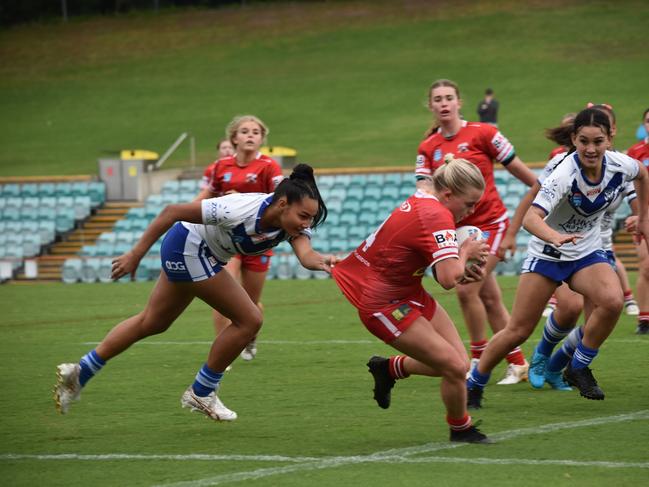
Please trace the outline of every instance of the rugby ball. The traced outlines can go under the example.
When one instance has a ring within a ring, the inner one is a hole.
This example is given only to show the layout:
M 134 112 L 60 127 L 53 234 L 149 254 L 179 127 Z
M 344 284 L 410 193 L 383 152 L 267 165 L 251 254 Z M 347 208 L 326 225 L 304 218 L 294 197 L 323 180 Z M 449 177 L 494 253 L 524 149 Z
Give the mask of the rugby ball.
M 485 240 L 482 230 L 475 226 L 466 225 L 468 226 L 461 226 L 456 229 L 456 236 L 458 247 L 460 247 L 466 239 L 474 235 L 477 241 Z M 480 262 L 474 259 L 468 259 L 466 266 L 469 267 L 474 264 L 479 264 Z

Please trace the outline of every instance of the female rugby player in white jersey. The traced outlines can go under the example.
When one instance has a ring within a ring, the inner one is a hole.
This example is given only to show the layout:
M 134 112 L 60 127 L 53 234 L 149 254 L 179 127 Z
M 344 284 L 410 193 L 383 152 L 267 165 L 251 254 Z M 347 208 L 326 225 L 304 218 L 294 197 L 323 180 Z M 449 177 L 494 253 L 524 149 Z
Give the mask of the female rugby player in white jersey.
M 132 250 L 113 261 L 112 276 L 115 280 L 129 274 L 134 275 L 140 261 L 154 242 L 167 231 L 161 250 L 162 272 L 143 311 L 125 320 L 112 329 L 96 348 L 82 357 L 79 363 L 64 363 L 57 367 L 57 384 L 53 395 L 60 413 L 66 413 L 72 401 L 78 400 L 81 390 L 90 378 L 98 372 L 105 363 L 143 338 L 166 331 L 196 296 L 233 321 L 212 344 L 205 364 L 199 371 L 194 382 L 183 394 L 181 404 L 216 420 L 232 421 L 238 416 L 224 406 L 215 394 L 224 371 L 258 332 L 262 324 L 262 313 L 245 291 L 228 272 L 221 271 L 234 254 L 256 255 L 264 252 L 285 240 L 289 241 L 302 265 L 309 269 L 329 271 L 336 260 L 335 256 L 319 254 L 310 247 L 310 231 L 325 220 L 327 211 L 318 191 L 311 166 L 299 164 L 290 177 L 281 182 L 273 194 L 257 193 L 235 194 L 188 203 L 167 206 L 150 225 Z
M 510 321 L 504 329 L 493 337 L 478 364 L 467 381 L 469 407 L 480 408 L 483 390 L 489 379 L 491 371 L 508 351 L 524 342 L 532 333 L 550 296 L 561 282 L 567 282 L 573 290 L 584 295 L 587 319 L 582 340 L 564 374 L 566 381 L 579 389 L 581 395 L 590 399 L 603 399 L 604 395 L 588 367 L 617 322 L 623 306 L 623 295 L 619 280 L 602 249 L 600 222 L 604 213 L 629 181 L 633 180 L 637 195 L 639 211 L 637 233 L 649 239 L 649 220 L 647 216 L 647 203 L 649 196 L 649 179 L 646 169 L 638 162 L 622 154 L 606 150 L 610 146 L 611 128 L 609 117 L 600 110 L 589 108 L 579 113 L 575 119 L 572 134 L 572 143 L 577 150 L 564 159 L 543 183 L 524 219 L 524 226 L 533 236 L 528 246 L 528 257 L 524 262 Z

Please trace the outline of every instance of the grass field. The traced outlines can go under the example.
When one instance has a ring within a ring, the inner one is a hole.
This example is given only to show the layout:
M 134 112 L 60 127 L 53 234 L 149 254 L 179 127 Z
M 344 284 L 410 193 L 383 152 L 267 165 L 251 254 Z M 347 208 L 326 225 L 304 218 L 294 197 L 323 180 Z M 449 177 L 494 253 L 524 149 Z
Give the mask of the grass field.
M 184 131 L 197 137 L 198 165 L 212 162 L 215 142 L 222 136 L 224 126 L 235 114 L 251 112 L 261 116 L 271 128 L 270 144 L 296 147 L 300 159 L 317 167 L 413 165 L 419 140 L 432 119 L 425 107 L 428 85 L 439 77 L 458 80 L 465 102 L 465 116 L 471 120 L 485 87 L 493 86 L 501 103 L 500 126 L 525 161 L 543 161 L 553 145 L 543 137 L 543 128 L 556 125 L 565 112 L 579 110 L 589 101 L 611 103 L 617 111 L 620 134 L 616 144 L 623 149 L 629 148 L 647 102 L 646 81 L 649 77 L 645 37 L 649 3 L 641 0 L 607 1 L 437 1 L 411 0 L 407 2 L 292 2 L 210 10 L 176 10 L 102 18 L 76 19 L 63 26 L 57 22 L 20 26 L 0 32 L 0 176 L 97 173 L 96 159 L 115 149 L 138 148 L 162 152 Z M 169 164 L 185 165 L 189 154 L 184 147 Z
M 221 398 L 240 415 L 235 423 L 215 423 L 180 408 L 179 397 L 205 359 L 212 333 L 208 306 L 196 301 L 168 332 L 137 344 L 109 364 L 88 386 L 67 416 L 56 415 L 50 393 L 57 362 L 77 360 L 118 321 L 138 311 L 144 304 L 152 283 L 93 285 L 0 286 L 0 301 L 4 303 L 0 331 L 0 357 L 4 378 L 0 400 L 1 416 L 0 477 L 4 486 L 158 485 L 189 486 L 226 485 L 284 486 L 482 485 L 487 486 L 645 486 L 649 477 L 646 443 L 649 430 L 649 394 L 646 371 L 649 340 L 635 336 L 633 319 L 624 316 L 593 366 L 607 397 L 603 402 L 586 401 L 575 392 L 532 391 L 527 384 L 487 387 L 485 407 L 473 416 L 483 420 L 482 429 L 499 441 L 489 446 L 449 444 L 437 380 L 416 377 L 397 383 L 390 410 L 380 410 L 371 398 L 371 379 L 364 364 L 372 354 L 387 354 L 389 349 L 366 332 L 331 281 L 270 281 L 265 289 L 266 316 L 257 359 L 247 364 L 238 360 L 223 382 Z M 462 323 L 454 295 L 435 288 L 433 292 L 458 323 Z M 517 278 L 501 278 L 507 302 L 510 306 Z M 528 355 L 540 333 L 523 348 Z M 502 366 L 493 374 L 496 380 L 503 372 Z

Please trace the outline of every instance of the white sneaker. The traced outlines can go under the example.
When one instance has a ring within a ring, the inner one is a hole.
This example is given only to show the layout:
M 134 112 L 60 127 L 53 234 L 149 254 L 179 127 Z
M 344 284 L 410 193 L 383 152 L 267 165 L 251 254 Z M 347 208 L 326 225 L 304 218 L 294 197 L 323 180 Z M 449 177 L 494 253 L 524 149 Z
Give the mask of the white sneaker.
M 552 304 L 548 304 L 543 311 L 542 316 L 546 318 L 549 317 L 556 307 L 556 306 Z
M 256 339 L 253 339 L 252 341 L 248 343 L 240 355 L 242 359 L 246 361 L 250 361 L 254 359 L 256 355 L 257 351 L 256 343 Z
M 626 302 L 625 303 L 625 314 L 635 316 L 639 315 L 639 311 L 640 311 L 636 301 L 634 300 L 630 300 Z
M 516 384 L 523 381 L 527 381 L 528 377 L 528 373 L 529 365 L 526 360 L 524 365 L 509 364 L 506 370 L 505 377 L 496 384 L 501 385 L 507 385 Z
M 205 397 L 197 396 L 194 392 L 192 386 L 189 386 L 183 394 L 181 398 L 181 404 L 183 408 L 189 408 L 193 411 L 197 411 L 216 421 L 233 421 L 237 419 L 237 413 L 227 408 L 218 397 L 214 391 Z
M 479 362 L 479 359 L 475 358 L 471 358 L 470 362 L 470 366 L 469 370 L 466 375 L 466 379 L 469 379 L 473 370 L 476 368 Z
M 80 366 L 78 363 L 64 363 L 57 366 L 57 382 L 53 390 L 56 407 L 61 414 L 66 414 L 72 402 L 80 400 L 80 393 L 82 388 L 79 382 Z

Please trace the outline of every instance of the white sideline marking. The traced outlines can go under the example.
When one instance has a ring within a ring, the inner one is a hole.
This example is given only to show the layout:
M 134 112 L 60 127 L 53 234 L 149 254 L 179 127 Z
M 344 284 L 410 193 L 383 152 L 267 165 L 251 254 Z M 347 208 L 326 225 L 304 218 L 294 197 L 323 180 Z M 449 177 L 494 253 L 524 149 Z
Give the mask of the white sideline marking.
M 564 466 L 587 467 L 612 468 L 638 468 L 649 469 L 649 462 L 621 462 L 599 461 L 552 460 L 541 460 L 519 459 L 514 458 L 510 459 L 484 458 L 450 457 L 437 457 L 403 458 L 395 459 L 394 463 L 456 463 L 469 464 L 492 465 L 507 465 Z
M 301 471 L 319 470 L 355 464 L 373 462 L 401 461 L 405 456 L 422 453 L 465 447 L 467 443 L 432 443 L 419 446 L 397 449 L 393 449 L 368 455 L 326 458 L 319 461 L 309 462 L 286 466 L 257 469 L 252 471 L 225 474 L 197 480 L 163 484 L 159 487 L 205 487 L 246 480 L 253 480 L 270 476 Z M 554 431 L 627 421 L 638 419 L 645 419 L 649 413 L 649 409 L 633 413 L 597 418 L 574 422 L 554 423 L 535 427 L 512 430 L 490 435 L 495 440 L 506 440 L 520 436 L 541 434 Z

